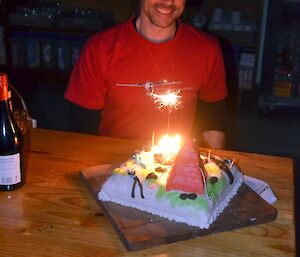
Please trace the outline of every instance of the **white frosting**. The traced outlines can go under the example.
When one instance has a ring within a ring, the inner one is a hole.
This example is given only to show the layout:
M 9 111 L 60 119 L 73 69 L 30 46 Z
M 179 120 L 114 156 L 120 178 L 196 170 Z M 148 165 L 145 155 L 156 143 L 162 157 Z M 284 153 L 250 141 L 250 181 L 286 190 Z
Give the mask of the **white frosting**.
M 176 191 L 165 192 L 164 189 L 170 170 L 170 166 L 163 166 L 168 169 L 164 174 L 156 173 L 148 167 L 143 167 L 130 161 L 121 165 L 121 173 L 115 173 L 109 177 L 103 185 L 101 190 L 98 195 L 98 199 L 105 201 L 111 201 L 122 205 L 131 207 L 178 222 L 184 223 L 202 228 L 208 228 L 223 211 L 237 192 L 243 181 L 243 175 L 235 165 L 230 169 L 234 179 L 231 185 L 230 180 L 225 173 L 219 169 L 211 159 L 205 166 L 208 177 L 212 176 L 218 177 L 219 181 L 223 179 L 223 185 L 213 201 L 208 194 L 198 195 L 196 200 L 187 199 L 183 200 L 179 198 L 180 194 L 186 192 Z M 131 196 L 134 178 L 126 173 L 132 168 L 136 175 L 142 184 L 144 198 L 141 197 L 140 188 L 137 182 L 135 186 L 135 198 Z M 156 180 L 147 180 L 146 177 L 150 172 L 153 172 L 160 178 Z M 210 183 L 207 177 L 206 179 L 207 184 Z M 202 160 L 207 157 L 201 156 Z M 153 162 L 150 164 L 155 166 Z

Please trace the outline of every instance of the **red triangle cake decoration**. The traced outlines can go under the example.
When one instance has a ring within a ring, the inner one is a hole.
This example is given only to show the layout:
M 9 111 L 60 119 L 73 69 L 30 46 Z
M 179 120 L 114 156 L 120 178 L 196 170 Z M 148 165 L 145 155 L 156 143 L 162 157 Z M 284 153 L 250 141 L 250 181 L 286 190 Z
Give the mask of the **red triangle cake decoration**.
M 166 191 L 177 190 L 182 191 L 187 193 L 191 193 L 204 194 L 204 182 L 205 184 L 204 177 L 204 166 L 200 157 L 198 149 L 195 143 L 191 140 L 188 140 L 181 149 L 176 157 L 174 165 L 171 170 L 166 186 Z M 201 172 L 202 167 L 203 169 Z

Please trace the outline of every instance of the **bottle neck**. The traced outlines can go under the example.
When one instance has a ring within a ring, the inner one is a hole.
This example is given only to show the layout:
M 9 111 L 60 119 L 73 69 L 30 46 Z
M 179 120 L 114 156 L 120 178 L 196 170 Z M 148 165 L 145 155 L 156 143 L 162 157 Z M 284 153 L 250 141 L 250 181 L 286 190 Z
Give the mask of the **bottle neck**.
M 8 93 L 7 88 L 3 87 L 2 88 L 0 84 L 0 108 L 1 112 L 7 112 L 8 110 Z
M 0 92 L 0 101 L 7 101 L 9 97 L 8 96 L 8 92 Z
M 9 97 L 8 92 L 8 85 L 7 78 L 6 74 L 0 74 L 0 101 L 3 101 L 4 99 L 6 102 Z
M 9 100 L 0 100 L 0 121 L 1 125 L 0 130 L 0 136 L 3 135 L 3 129 L 7 131 L 4 133 L 8 133 L 8 131 L 12 131 L 10 132 L 15 133 L 19 131 L 17 125 L 10 108 L 9 104 Z
M 0 111 L 1 113 L 5 113 L 5 115 L 9 115 L 10 117 L 10 110 L 8 100 L 0 100 Z

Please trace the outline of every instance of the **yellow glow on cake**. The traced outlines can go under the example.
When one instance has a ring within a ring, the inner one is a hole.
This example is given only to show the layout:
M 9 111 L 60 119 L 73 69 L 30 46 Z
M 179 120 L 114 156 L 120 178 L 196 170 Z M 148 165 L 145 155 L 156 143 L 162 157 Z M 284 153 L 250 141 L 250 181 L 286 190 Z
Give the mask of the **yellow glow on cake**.
M 221 177 L 221 172 L 220 168 L 215 164 L 217 163 L 211 162 L 210 162 L 205 165 L 206 171 L 207 171 L 209 176 Z
M 165 135 L 160 140 L 158 146 L 157 146 L 159 151 L 167 161 L 173 158 L 177 155 L 179 151 L 182 146 L 182 139 L 180 135 L 171 136 Z

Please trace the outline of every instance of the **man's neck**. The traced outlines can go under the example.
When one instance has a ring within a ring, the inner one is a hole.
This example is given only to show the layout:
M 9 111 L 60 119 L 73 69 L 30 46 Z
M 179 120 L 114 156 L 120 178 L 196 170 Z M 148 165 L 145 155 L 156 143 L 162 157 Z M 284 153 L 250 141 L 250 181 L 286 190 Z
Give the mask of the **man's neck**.
M 161 28 L 156 26 L 149 21 L 146 17 L 140 16 L 136 18 L 136 23 L 135 25 L 138 32 L 139 33 L 148 40 L 155 43 L 159 43 L 166 42 L 170 40 L 175 36 L 177 28 L 177 24 L 175 23 L 171 26 L 167 28 Z

